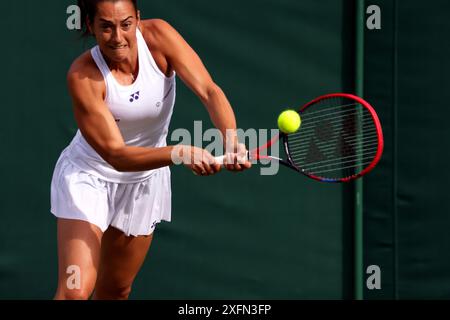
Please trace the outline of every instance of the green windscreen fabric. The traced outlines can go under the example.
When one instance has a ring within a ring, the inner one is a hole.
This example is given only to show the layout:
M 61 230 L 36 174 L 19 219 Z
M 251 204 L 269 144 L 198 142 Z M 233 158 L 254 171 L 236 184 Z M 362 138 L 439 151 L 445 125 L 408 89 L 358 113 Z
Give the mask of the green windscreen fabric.
M 158 225 L 147 259 L 135 281 L 131 299 L 339 299 L 352 297 L 351 217 L 350 194 L 342 185 L 318 183 L 283 168 L 274 176 L 260 176 L 260 166 L 239 174 L 224 172 L 212 177 L 197 177 L 181 166 L 172 167 L 173 208 L 171 222 Z M 66 72 L 74 59 L 94 43 L 77 39 L 78 35 L 66 27 L 66 8 L 73 3 L 69 1 L 43 2 L 27 0 L 2 2 L 0 6 L 5 15 L 1 22 L 6 43 L 1 52 L 4 61 L 1 97 L 4 120 L 0 130 L 0 137 L 4 147 L 0 161 L 3 199 L 0 204 L 0 298 L 31 298 L 48 299 L 53 296 L 57 281 L 56 220 L 49 212 L 51 175 L 60 152 L 71 140 L 77 129 L 65 83 Z M 353 90 L 353 72 L 352 55 L 354 26 L 351 15 L 353 4 L 347 1 L 258 1 L 254 0 L 217 2 L 203 0 L 167 1 L 140 1 L 141 18 L 162 18 L 172 24 L 198 53 L 217 84 L 224 90 L 234 108 L 239 128 L 275 128 L 277 113 L 286 108 L 296 108 L 321 94 Z M 212 126 L 207 113 L 198 98 L 178 80 L 177 100 L 170 131 L 183 127 L 194 133 L 194 121 L 202 121 L 204 130 Z
M 447 169 L 450 158 L 450 127 L 446 121 L 450 112 L 448 105 L 450 96 L 448 75 L 450 71 L 450 43 L 448 39 L 450 3 L 442 0 L 420 1 L 371 1 L 382 9 L 382 30 L 366 31 L 365 82 L 365 97 L 373 103 L 379 113 L 385 133 L 385 153 L 376 173 L 365 179 L 365 253 L 366 265 L 380 265 L 382 277 L 382 290 L 366 290 L 365 294 L 367 299 L 448 299 L 450 295 L 450 260 L 448 256 L 450 241 L 448 229 L 450 222 L 447 182 L 450 176 Z

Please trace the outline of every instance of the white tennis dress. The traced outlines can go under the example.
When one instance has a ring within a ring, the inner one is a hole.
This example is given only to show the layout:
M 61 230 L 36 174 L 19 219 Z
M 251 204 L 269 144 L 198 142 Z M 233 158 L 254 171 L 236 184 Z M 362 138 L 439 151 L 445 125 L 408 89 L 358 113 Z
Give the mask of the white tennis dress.
M 152 233 L 156 224 L 163 220 L 171 221 L 171 199 L 170 168 L 166 167 L 153 170 L 137 172 L 119 172 L 106 162 L 89 144 L 78 130 L 70 145 L 63 150 L 56 164 L 51 183 L 51 212 L 56 216 L 61 218 L 83 220 L 97 225 L 103 232 L 111 225 L 129 235 L 148 235 Z M 134 84 L 127 86 L 121 85 L 116 81 L 104 59 L 98 45 L 91 49 L 91 54 L 104 78 L 106 86 L 106 96 L 105 101 L 116 121 L 126 144 L 131 146 L 152 147 L 166 147 L 166 138 L 175 100 L 175 72 L 171 77 L 167 77 L 160 71 L 153 58 L 141 33 L 137 30 L 139 73 Z

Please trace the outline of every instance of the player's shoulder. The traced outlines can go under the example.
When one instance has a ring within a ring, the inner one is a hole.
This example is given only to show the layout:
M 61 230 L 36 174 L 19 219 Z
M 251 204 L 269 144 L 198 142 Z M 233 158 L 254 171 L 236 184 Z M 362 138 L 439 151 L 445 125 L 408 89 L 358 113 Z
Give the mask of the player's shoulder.
M 165 20 L 161 19 L 157 18 L 159 19 L 149 19 L 141 20 L 140 24 L 144 34 L 149 32 L 152 33 L 162 33 L 167 32 L 172 30 L 174 28 Z
M 67 81 L 69 86 L 80 85 L 94 85 L 97 83 L 103 83 L 103 78 L 101 73 L 91 55 L 90 50 L 88 50 L 75 59 L 71 65 L 67 73 Z
M 176 32 L 172 25 L 166 21 L 162 19 L 148 19 L 144 20 L 141 20 L 141 31 L 143 36 L 147 43 L 151 42 L 153 44 L 163 41 L 167 40 L 172 34 Z

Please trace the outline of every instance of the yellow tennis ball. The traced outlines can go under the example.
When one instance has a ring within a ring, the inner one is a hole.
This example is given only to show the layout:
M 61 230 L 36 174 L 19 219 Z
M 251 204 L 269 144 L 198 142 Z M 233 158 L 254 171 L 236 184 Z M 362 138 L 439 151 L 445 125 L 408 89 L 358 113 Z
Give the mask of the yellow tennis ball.
M 278 126 L 280 130 L 281 131 L 287 134 L 290 134 L 296 132 L 299 128 L 301 124 L 301 119 L 298 113 L 294 110 L 285 110 L 279 115 L 278 120 Z

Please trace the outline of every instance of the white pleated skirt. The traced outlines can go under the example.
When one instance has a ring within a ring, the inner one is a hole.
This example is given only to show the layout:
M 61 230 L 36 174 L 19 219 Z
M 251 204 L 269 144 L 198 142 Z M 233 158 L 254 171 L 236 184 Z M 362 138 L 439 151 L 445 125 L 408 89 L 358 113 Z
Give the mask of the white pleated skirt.
M 68 219 L 83 220 L 98 226 L 104 232 L 110 225 L 122 231 L 128 236 L 150 235 L 154 231 L 156 224 L 162 221 L 171 221 L 171 193 L 170 170 L 168 166 L 155 170 L 151 176 L 140 182 L 134 183 L 117 183 L 104 180 L 92 174 L 85 172 L 72 163 L 67 155 L 63 153 L 58 160 L 54 170 L 51 185 L 51 211 L 56 217 Z

